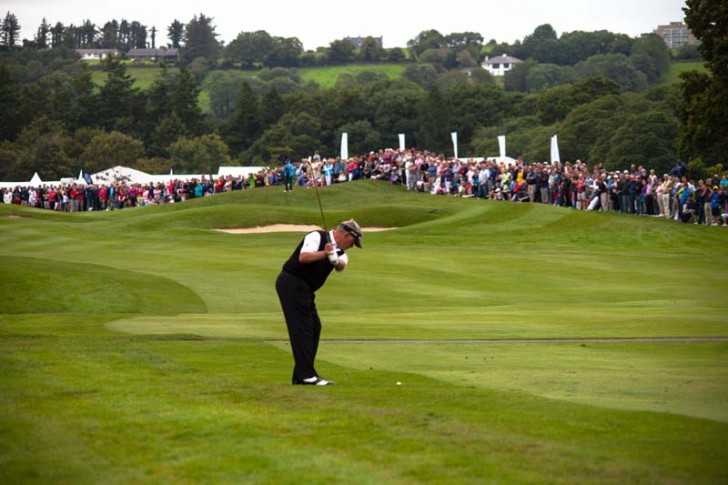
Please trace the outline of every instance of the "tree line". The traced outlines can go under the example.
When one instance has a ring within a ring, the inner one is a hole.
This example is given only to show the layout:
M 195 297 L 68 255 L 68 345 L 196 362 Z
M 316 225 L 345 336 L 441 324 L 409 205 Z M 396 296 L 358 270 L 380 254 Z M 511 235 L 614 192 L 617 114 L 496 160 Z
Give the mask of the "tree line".
M 82 169 L 92 171 L 118 163 L 153 172 L 207 172 L 225 164 L 278 163 L 282 158 L 307 156 L 315 151 L 335 155 L 342 132 L 348 132 L 352 154 L 398 144 L 398 133 L 406 133 L 408 144 L 446 153 L 451 150 L 450 132 L 458 131 L 461 155 L 485 156 L 498 153 L 496 136 L 506 134 L 509 153 L 531 160 L 548 158 L 548 139 L 558 133 L 563 160 L 601 161 L 608 167 L 634 162 L 666 170 L 681 156 L 708 165 L 721 162 L 726 152 L 715 138 L 693 135 L 691 130 L 702 133 L 693 120 L 708 124 L 706 113 L 689 108 L 698 98 L 686 91 L 714 81 L 714 70 L 702 78 L 689 74 L 682 85 L 654 85 L 669 67 L 671 55 L 660 38 L 650 34 L 635 39 L 606 32 L 556 34 L 549 25 L 539 26 L 533 34 L 511 45 L 488 43 L 477 33 L 441 34 L 435 30 L 425 31 L 409 42 L 405 74 L 398 80 L 373 72 L 342 76 L 331 90 L 303 82 L 295 68 L 277 65 L 304 59 L 298 39 L 277 39 L 264 32 L 242 33 L 226 47 L 217 42 L 212 19 L 199 14 L 186 24 L 175 20 L 168 30 L 172 44 L 188 50 L 178 71 L 165 70 L 148 90 L 136 90 L 123 62 L 113 58 L 104 63 L 106 78 L 102 86 L 94 87 L 88 69 L 68 47 L 40 48 L 36 45 L 0 50 L 0 178 L 21 180 L 37 170 L 42 178 L 57 178 Z M 358 48 L 347 38 L 313 54 L 326 62 L 379 61 L 377 43 L 364 39 Z M 525 62 L 508 73 L 502 86 L 476 65 L 484 51 L 524 56 Z M 198 101 L 203 86 L 210 99 L 210 114 L 202 114 Z M 701 54 L 709 59 L 715 43 L 703 42 Z M 235 74 L 253 68 L 256 76 Z M 196 68 L 201 62 L 205 67 L 201 76 Z

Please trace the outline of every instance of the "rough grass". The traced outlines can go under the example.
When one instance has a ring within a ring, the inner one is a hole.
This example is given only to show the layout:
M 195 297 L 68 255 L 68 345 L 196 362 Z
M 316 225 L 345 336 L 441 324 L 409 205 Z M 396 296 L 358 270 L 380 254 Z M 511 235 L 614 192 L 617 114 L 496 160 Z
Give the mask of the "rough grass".
M 172 205 L 104 213 L 60 214 L 0 205 L 0 478 L 2 482 L 144 483 L 173 482 L 444 483 L 720 483 L 728 480 L 728 456 L 723 442 L 728 431 L 728 349 L 726 325 L 726 230 L 632 216 L 584 213 L 540 205 L 502 203 L 414 194 L 381 182 L 356 182 L 324 189 L 321 194 L 329 225 L 351 215 L 365 227 L 364 249 L 352 251 L 350 268 L 327 283 L 316 298 L 325 324 L 317 368 L 337 385 L 323 390 L 290 386 L 291 357 L 272 281 L 302 234 L 292 233 L 230 235 L 209 229 L 285 223 L 316 224 L 320 216 L 314 193 L 304 189 L 285 194 L 275 189 L 255 189 Z M 545 341 L 549 339 L 635 338 L 719 338 L 712 341 Z M 366 226 L 390 226 L 397 230 L 366 233 Z
M 706 68 L 704 62 L 700 61 L 692 61 L 688 62 L 671 62 L 670 69 L 666 75 L 662 79 L 660 84 L 672 84 L 680 82 L 680 74 L 689 71 L 694 71 L 705 72 Z

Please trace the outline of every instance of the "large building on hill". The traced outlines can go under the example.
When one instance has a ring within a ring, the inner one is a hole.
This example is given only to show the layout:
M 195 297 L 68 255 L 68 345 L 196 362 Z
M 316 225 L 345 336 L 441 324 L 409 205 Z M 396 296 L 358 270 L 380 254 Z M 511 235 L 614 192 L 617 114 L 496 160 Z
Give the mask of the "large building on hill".
M 678 49 L 686 45 L 695 45 L 699 43 L 698 39 L 694 36 L 686 24 L 679 22 L 672 22 L 667 25 L 659 25 L 654 32 L 664 40 L 668 48 L 673 49 Z

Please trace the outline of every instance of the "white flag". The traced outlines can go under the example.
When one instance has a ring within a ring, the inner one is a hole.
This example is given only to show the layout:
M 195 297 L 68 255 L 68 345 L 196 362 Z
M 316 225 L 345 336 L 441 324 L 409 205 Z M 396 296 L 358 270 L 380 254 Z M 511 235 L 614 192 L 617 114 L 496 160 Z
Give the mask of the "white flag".
M 399 136 L 399 148 L 402 152 L 403 151 L 406 149 L 405 146 L 405 134 L 401 133 L 397 136 Z
M 452 132 L 451 134 L 453 145 L 454 156 L 457 160 L 458 156 L 458 152 L 457 137 L 457 132 Z
M 558 161 L 560 161 L 560 158 L 558 144 L 557 135 L 553 135 L 551 138 L 551 163 Z
M 500 157 L 502 158 L 506 156 L 506 137 L 502 135 L 498 136 L 498 140 L 500 153 Z
M 346 133 L 342 133 L 341 142 L 341 151 L 340 153 L 341 159 L 345 161 L 349 158 L 348 153 L 348 134 Z

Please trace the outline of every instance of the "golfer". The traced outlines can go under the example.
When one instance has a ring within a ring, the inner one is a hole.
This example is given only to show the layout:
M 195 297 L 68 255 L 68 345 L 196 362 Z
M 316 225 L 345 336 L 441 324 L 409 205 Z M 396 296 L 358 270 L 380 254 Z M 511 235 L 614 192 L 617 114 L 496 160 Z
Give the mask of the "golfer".
M 315 293 L 325 282 L 332 270 L 343 271 L 349 261 L 345 251 L 354 245 L 361 247 L 362 232 L 357 222 L 353 220 L 348 220 L 341 223 L 333 230 L 328 232 L 319 230 L 308 233 L 299 244 L 284 265 L 276 280 L 276 289 L 286 322 L 295 365 L 293 370 L 292 383 L 300 385 L 330 385 L 334 383 L 320 377 L 314 367 L 321 331 L 321 324 L 315 303 Z

